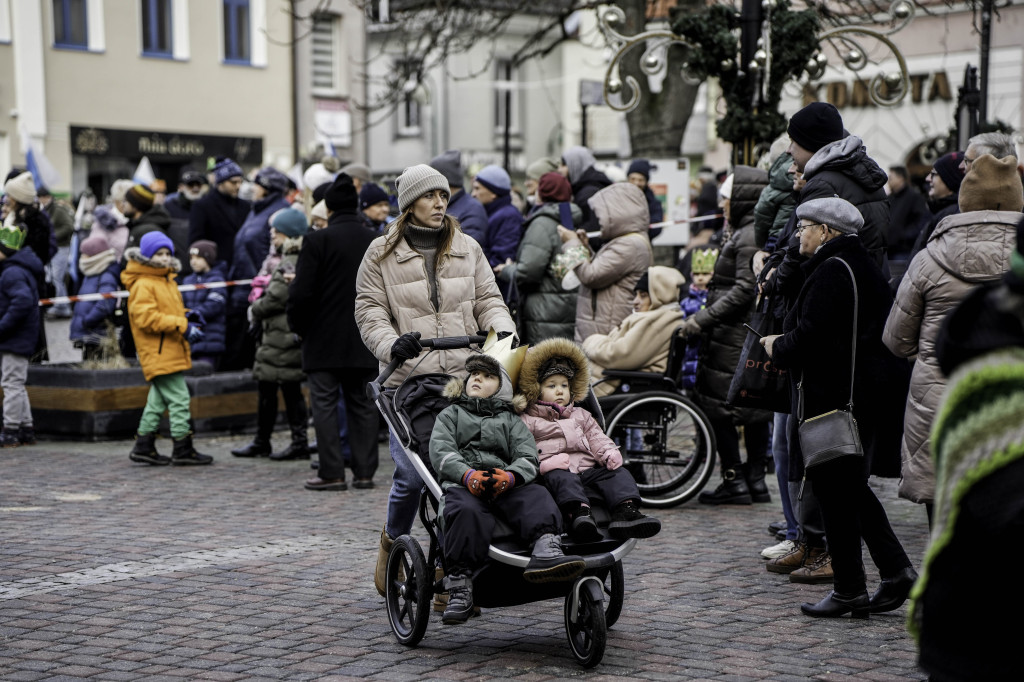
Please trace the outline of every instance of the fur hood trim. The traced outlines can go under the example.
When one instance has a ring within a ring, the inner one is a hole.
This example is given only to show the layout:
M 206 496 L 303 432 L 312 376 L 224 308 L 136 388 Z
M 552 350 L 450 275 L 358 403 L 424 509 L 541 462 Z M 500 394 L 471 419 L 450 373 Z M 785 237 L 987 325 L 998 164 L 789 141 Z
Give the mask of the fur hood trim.
M 152 263 L 151 260 L 143 256 L 140 247 L 130 247 L 124 250 L 124 259 L 134 261 L 146 266 L 154 268 L 161 268 Z M 176 257 L 171 257 L 169 268 L 171 272 L 178 273 L 182 270 L 181 261 Z
M 464 386 L 465 383 L 463 379 L 456 377 L 452 377 L 446 385 L 443 391 L 443 396 L 451 402 L 455 402 L 458 399 L 463 396 Z M 516 393 L 510 401 L 514 410 L 518 414 L 524 412 L 527 407 L 526 399 L 522 396 Z M 502 379 L 507 380 L 507 376 Z
M 301 249 L 303 241 L 303 237 L 301 236 L 287 238 L 283 243 L 281 248 L 281 252 L 283 255 L 298 254 Z
M 548 339 L 530 347 L 521 367 L 518 384 L 519 393 L 529 405 L 539 400 L 540 392 L 539 375 L 544 366 L 552 359 L 557 357 L 566 358 L 576 369 L 576 373 L 570 382 L 570 388 L 573 404 L 585 399 L 590 387 L 590 376 L 589 361 L 581 347 L 570 339 L 557 337 Z

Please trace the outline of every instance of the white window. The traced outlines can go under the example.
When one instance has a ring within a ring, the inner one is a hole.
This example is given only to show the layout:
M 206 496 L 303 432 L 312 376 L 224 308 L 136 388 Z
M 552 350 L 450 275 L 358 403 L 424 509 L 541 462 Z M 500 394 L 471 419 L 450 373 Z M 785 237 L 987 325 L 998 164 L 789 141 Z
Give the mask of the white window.
M 168 58 L 179 60 L 187 60 L 189 56 L 188 29 L 188 0 L 140 0 L 140 7 L 142 55 L 147 57 Z
M 419 137 L 422 133 L 422 106 L 425 100 L 424 86 L 417 81 L 416 74 L 422 64 L 415 60 L 409 60 L 395 64 L 395 70 L 403 76 L 402 91 L 397 110 L 397 136 L 402 137 Z
M 10 0 L 0 0 L 0 43 L 10 43 L 12 35 L 11 27 L 10 4 Z
M 341 96 L 347 93 L 347 74 L 345 70 L 346 60 L 342 60 L 341 35 L 342 18 L 338 15 L 320 14 L 315 17 L 311 34 L 312 89 L 316 95 Z
M 53 46 L 57 48 L 101 52 L 105 50 L 105 33 L 103 19 L 103 0 L 53 0 L 50 4 L 52 15 Z
M 247 65 L 263 67 L 267 65 L 266 10 L 266 0 L 222 0 L 222 20 L 223 60 L 225 64 Z
M 390 22 L 389 0 L 369 0 L 365 5 L 365 10 L 367 18 L 372 22 L 381 23 L 386 23 Z

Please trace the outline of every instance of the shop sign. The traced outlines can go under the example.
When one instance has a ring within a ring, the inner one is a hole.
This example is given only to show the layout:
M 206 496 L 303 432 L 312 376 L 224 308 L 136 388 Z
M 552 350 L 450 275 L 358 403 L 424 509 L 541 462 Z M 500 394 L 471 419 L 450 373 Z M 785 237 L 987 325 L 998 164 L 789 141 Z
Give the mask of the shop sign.
M 72 154 L 88 156 L 110 156 L 132 158 L 147 156 L 155 160 L 172 159 L 202 159 L 219 156 L 229 157 L 241 164 L 258 165 L 263 162 L 263 140 L 257 137 L 235 137 L 184 133 L 111 129 L 92 127 L 70 126 Z
M 851 84 L 846 81 L 839 81 L 808 83 L 803 86 L 803 106 L 816 101 L 826 101 L 841 109 L 846 107 L 861 108 L 878 106 L 871 99 L 869 91 L 869 83 L 867 79 L 855 81 Z M 919 73 L 909 75 L 910 91 L 906 100 L 914 104 L 940 102 L 952 102 L 953 93 L 946 71 L 937 71 L 932 73 Z

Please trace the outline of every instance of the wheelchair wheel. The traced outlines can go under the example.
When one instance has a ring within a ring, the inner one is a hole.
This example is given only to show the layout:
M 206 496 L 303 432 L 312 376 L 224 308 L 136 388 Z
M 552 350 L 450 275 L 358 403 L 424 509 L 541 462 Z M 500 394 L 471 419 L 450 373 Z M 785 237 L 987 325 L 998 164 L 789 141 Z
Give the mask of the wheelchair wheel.
M 390 624 L 399 643 L 409 646 L 415 646 L 425 634 L 432 605 L 434 570 L 429 570 L 423 553 L 418 542 L 410 535 L 402 535 L 394 541 L 388 556 L 386 574 L 386 603 Z
M 609 418 L 608 435 L 619 445 L 623 455 L 624 465 L 636 479 L 643 505 L 650 507 L 671 507 L 690 500 L 704 488 L 715 469 L 715 438 L 709 420 L 699 408 L 686 398 L 670 392 L 653 391 L 640 393 L 625 399 L 614 409 Z
M 564 608 L 564 617 L 566 632 L 571 650 L 578 663 L 585 668 L 595 667 L 602 660 L 606 646 L 607 628 L 604 609 L 601 603 L 602 599 L 600 583 L 595 577 L 584 577 L 576 582 L 565 599 Z M 575 611 L 573 607 L 574 595 L 579 596 Z
M 624 601 L 624 575 L 622 561 L 614 562 L 604 581 L 604 597 L 606 601 L 605 618 L 607 628 L 611 628 L 617 621 L 621 613 Z

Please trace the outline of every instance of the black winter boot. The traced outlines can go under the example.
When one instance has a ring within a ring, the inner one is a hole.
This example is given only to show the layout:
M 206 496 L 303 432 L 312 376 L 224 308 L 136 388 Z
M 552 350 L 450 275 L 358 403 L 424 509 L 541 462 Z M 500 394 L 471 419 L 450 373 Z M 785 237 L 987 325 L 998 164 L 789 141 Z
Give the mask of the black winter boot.
M 198 453 L 193 446 L 192 435 L 191 433 L 180 439 L 174 439 L 171 460 L 171 464 L 176 465 L 207 465 L 212 464 L 213 460 L 211 456 Z
M 18 437 L 20 445 L 34 445 L 37 443 L 35 433 L 33 426 L 20 426 L 18 432 Z
M 753 503 L 750 491 L 746 482 L 742 475 L 734 469 L 727 469 L 722 472 L 723 482 L 712 492 L 703 492 L 698 496 L 699 503 L 716 505 L 721 504 L 732 504 L 749 505 Z
M 281 461 L 309 458 L 309 452 L 307 431 L 308 427 L 308 416 L 305 402 L 300 392 L 296 399 L 286 400 L 286 415 L 289 423 L 291 435 L 291 444 L 284 450 L 270 455 L 270 460 Z
M 231 450 L 232 456 L 249 458 L 252 457 L 266 457 L 271 455 L 272 449 L 270 439 L 264 436 L 257 435 L 252 442 L 242 447 Z
M 156 450 L 155 445 L 156 433 L 148 434 L 137 434 L 135 444 L 129 455 L 131 461 L 153 465 L 165 465 L 170 464 L 171 459 L 166 456 L 160 455 Z
M 744 467 L 744 475 L 753 503 L 770 503 L 771 499 L 769 491 L 765 481 L 766 472 L 765 461 L 759 462 L 748 462 Z
M 614 508 L 609 526 L 609 531 L 612 536 L 619 539 L 632 538 L 649 538 L 660 532 L 661 523 L 658 519 L 644 515 L 638 508 L 636 501 L 632 500 L 626 500 Z

